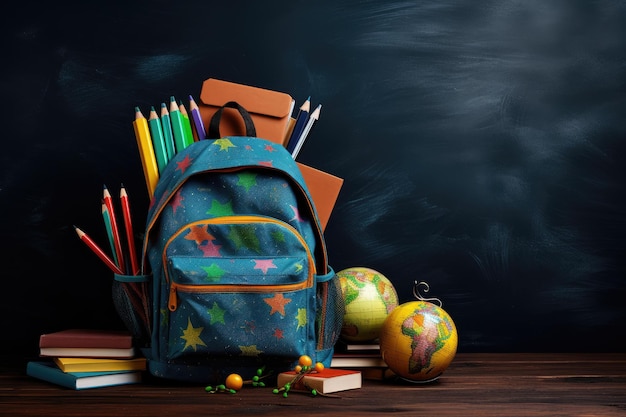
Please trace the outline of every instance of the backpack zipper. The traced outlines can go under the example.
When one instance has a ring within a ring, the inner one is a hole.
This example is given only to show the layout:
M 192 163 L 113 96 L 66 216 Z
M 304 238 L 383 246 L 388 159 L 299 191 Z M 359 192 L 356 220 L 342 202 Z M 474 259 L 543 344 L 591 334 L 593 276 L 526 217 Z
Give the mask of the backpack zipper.
M 162 263 L 165 280 L 169 285 L 168 307 L 171 312 L 175 311 L 178 306 L 178 291 L 193 293 L 208 293 L 227 292 L 268 293 L 294 291 L 310 288 L 314 285 L 314 277 L 316 272 L 314 260 L 309 248 L 304 239 L 294 227 L 282 221 L 271 218 L 256 216 L 224 216 L 216 218 L 200 220 L 187 224 L 176 233 L 172 235 L 166 244 L 162 254 Z M 167 267 L 167 249 L 172 241 L 191 226 L 198 224 L 246 224 L 248 223 L 272 223 L 288 229 L 296 236 L 298 240 L 305 249 L 307 254 L 308 270 L 307 280 L 298 283 L 269 285 L 245 285 L 231 284 L 203 285 L 181 284 L 174 282 L 169 275 L 169 271 Z
M 161 198 L 159 202 L 153 201 L 159 206 L 155 211 L 150 218 L 146 228 L 146 231 L 142 248 L 142 253 L 141 274 L 145 274 L 145 266 L 147 261 L 148 239 L 153 226 L 170 200 L 176 193 L 186 182 L 188 178 L 181 182 L 175 187 L 169 191 L 166 199 Z M 327 273 L 328 263 L 326 247 L 322 229 L 317 221 L 313 221 L 312 225 L 315 230 L 316 236 L 316 244 L 319 245 L 318 251 L 323 259 L 320 260 L 321 264 L 325 270 L 319 272 L 323 274 Z M 215 169 L 209 169 L 194 173 L 193 176 L 212 172 L 216 173 L 225 172 L 235 172 L 246 169 L 264 169 L 281 172 L 287 174 L 285 171 L 277 170 L 267 166 L 251 165 L 236 166 L 238 167 Z M 288 174 L 287 176 L 290 181 L 294 183 L 302 196 L 308 196 L 301 184 Z M 305 198 L 311 215 L 315 214 L 315 208 L 310 198 Z

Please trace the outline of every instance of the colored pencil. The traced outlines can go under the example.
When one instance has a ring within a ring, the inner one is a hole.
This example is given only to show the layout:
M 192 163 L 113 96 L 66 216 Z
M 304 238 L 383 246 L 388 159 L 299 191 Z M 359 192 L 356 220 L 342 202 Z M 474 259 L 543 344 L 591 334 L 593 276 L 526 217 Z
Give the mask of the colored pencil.
M 291 154 L 296 146 L 299 138 L 301 135 L 307 123 L 310 111 L 310 95 L 301 106 L 298 113 L 295 124 L 288 142 L 287 145 L 287 149 Z
M 320 113 L 322 105 L 320 103 L 309 117 L 308 121 L 304 129 L 297 142 L 292 154 L 293 159 L 297 159 L 296 158 L 306 139 L 313 125 L 319 118 Z
M 202 140 L 206 139 L 206 132 L 202 118 L 197 104 L 191 95 L 189 95 L 189 103 L 190 111 L 197 136 L 198 140 Z
M 159 173 L 153 146 L 150 134 L 147 120 L 143 115 L 139 108 L 135 106 L 135 120 L 133 121 L 133 125 L 137 142 L 147 187 L 148 193 L 151 200 L 159 177 Z
M 160 175 L 163 171 L 168 162 L 168 155 L 166 147 L 162 125 L 154 106 L 151 106 L 148 121 L 149 126 L 158 168 Z
M 118 268 L 115 264 L 102 250 L 87 234 L 80 229 L 78 227 L 74 226 L 76 232 L 79 237 L 105 264 L 115 273 L 122 275 L 123 271 Z
M 179 109 L 181 113 L 182 117 L 186 143 L 186 147 L 193 143 L 194 141 L 193 133 L 190 120 L 189 115 L 183 103 L 179 101 Z
M 177 103 L 173 96 L 170 98 L 169 113 L 170 116 L 175 147 L 177 153 L 181 152 L 187 145 L 187 141 L 185 137 L 185 131 L 183 125 L 183 118 L 181 114 Z
M 161 110 L 160 114 L 161 120 L 164 136 L 164 141 L 166 146 L 168 161 L 172 159 L 176 153 L 173 136 L 170 116 L 167 107 L 165 103 L 161 103 Z
M 103 187 L 103 200 L 107 208 L 108 213 L 110 221 L 114 242 L 115 251 L 117 255 L 118 266 L 122 271 L 126 271 L 119 230 L 116 218 L 112 198 L 105 184 Z
M 120 198 L 124 220 L 126 234 L 131 265 L 131 272 L 134 276 L 139 274 L 139 266 L 135 247 L 133 230 L 129 199 L 125 188 L 122 183 L 120 193 Z
M 116 265 L 119 265 L 119 262 L 115 248 L 114 240 L 110 217 L 108 211 L 107 205 L 102 201 L 102 211 L 103 219 L 105 224 L 105 228 L 109 242 L 112 254 L 113 254 L 114 261 Z

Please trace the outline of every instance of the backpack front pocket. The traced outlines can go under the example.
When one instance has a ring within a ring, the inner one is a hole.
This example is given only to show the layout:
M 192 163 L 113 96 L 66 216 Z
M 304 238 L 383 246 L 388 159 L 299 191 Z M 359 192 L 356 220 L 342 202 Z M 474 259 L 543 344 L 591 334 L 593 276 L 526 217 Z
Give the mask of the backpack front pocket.
M 168 296 L 167 309 L 162 310 L 167 325 L 162 328 L 167 348 L 165 352 L 168 360 L 184 357 L 228 356 L 281 357 L 295 358 L 314 349 L 315 331 L 315 297 L 310 289 L 314 284 L 314 268 L 311 255 L 300 237 L 288 224 L 271 219 L 234 216 L 226 219 L 199 221 L 185 227 L 172 237 L 165 249 L 165 277 Z

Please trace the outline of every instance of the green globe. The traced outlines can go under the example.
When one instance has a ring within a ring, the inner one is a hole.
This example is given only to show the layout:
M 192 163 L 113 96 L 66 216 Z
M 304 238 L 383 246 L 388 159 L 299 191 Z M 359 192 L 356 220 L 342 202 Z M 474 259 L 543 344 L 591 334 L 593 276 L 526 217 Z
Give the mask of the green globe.
M 353 267 L 342 270 L 337 273 L 341 287 L 345 305 L 345 311 L 341 334 L 342 339 L 349 342 L 361 342 L 370 341 L 378 338 L 383 324 L 389 313 L 397 307 L 399 303 L 396 291 L 389 279 L 379 272 L 370 268 L 362 267 Z
M 394 373 L 403 379 L 414 382 L 428 382 L 437 379 L 451 363 L 456 354 L 458 339 L 456 327 L 452 319 L 445 310 L 434 304 L 424 301 L 412 301 L 400 305 L 389 314 L 384 323 L 380 335 L 380 349 L 383 359 Z

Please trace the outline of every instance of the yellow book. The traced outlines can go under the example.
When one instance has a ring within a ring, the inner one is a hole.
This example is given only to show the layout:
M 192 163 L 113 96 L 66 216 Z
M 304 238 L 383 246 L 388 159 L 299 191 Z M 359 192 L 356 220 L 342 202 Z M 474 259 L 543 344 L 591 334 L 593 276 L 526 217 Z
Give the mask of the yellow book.
M 142 357 L 130 359 L 115 359 L 93 358 L 59 357 L 54 359 L 54 361 L 59 368 L 64 372 L 89 372 L 112 371 L 123 371 L 146 370 L 146 359 Z

